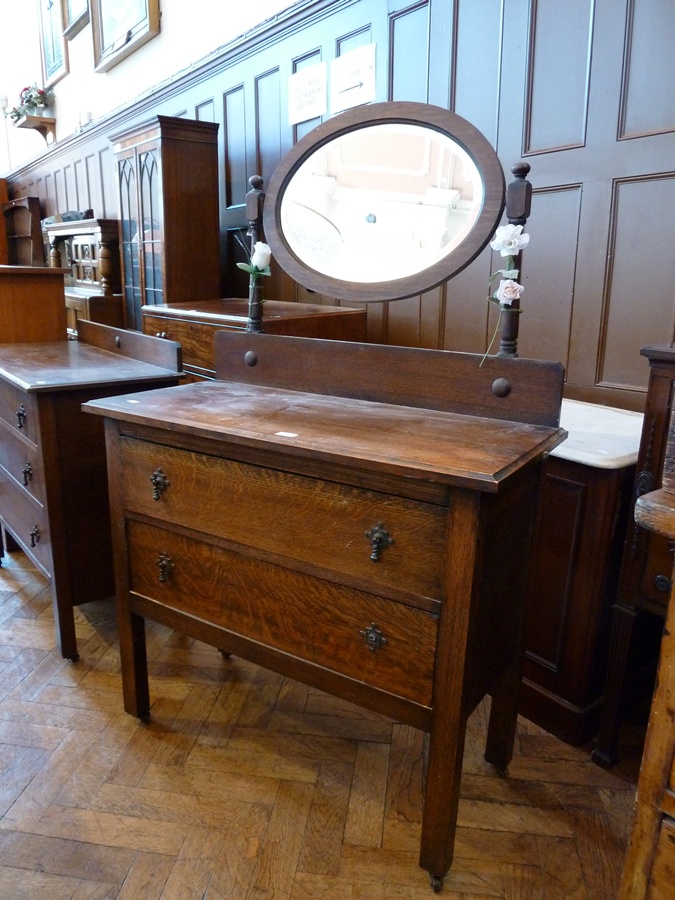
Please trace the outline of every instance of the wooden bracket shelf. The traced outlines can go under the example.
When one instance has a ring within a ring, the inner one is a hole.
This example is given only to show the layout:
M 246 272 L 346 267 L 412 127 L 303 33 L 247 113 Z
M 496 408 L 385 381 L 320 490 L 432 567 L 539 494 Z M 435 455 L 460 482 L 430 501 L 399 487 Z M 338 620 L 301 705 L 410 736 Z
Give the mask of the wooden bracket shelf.
M 53 144 L 56 140 L 56 118 L 26 115 L 19 119 L 14 123 L 16 128 L 28 128 L 38 131 L 44 138 L 47 144 Z

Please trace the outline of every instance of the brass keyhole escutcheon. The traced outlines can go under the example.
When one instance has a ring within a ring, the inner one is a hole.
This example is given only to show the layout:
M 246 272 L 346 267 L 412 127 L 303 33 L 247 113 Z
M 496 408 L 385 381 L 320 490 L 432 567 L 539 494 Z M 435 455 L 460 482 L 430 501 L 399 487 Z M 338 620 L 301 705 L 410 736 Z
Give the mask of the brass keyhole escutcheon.
M 360 631 L 360 634 L 364 639 L 369 648 L 373 652 L 382 648 L 383 645 L 387 643 L 387 640 L 380 629 L 372 622 L 370 626 Z
M 161 583 L 165 583 L 174 567 L 174 565 L 170 557 L 165 553 L 163 553 L 158 557 L 157 562 L 159 569 L 159 580 Z
M 377 562 L 380 558 L 381 554 L 386 548 L 394 543 L 388 532 L 380 522 L 365 533 L 371 544 L 371 553 L 370 558 L 373 562 Z
M 16 427 L 20 430 L 24 428 L 26 423 L 26 411 L 23 405 L 20 405 L 16 413 L 17 426 Z
M 169 480 L 163 472 L 161 468 L 159 468 L 151 475 L 150 480 L 153 485 L 153 500 L 159 501 L 161 495 L 167 488 L 170 484 Z

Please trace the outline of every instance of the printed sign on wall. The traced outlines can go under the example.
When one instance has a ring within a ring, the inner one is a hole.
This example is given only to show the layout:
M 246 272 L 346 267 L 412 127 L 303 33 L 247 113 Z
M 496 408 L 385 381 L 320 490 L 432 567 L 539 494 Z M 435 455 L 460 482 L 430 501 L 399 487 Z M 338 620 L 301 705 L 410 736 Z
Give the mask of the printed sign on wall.
M 325 61 L 314 65 L 303 68 L 289 77 L 288 88 L 289 124 L 294 125 L 326 114 L 327 108 L 327 69 Z
M 375 70 L 375 49 L 376 45 L 373 43 L 348 52 L 332 61 L 330 68 L 330 110 L 332 115 L 343 110 L 374 101 L 376 97 Z

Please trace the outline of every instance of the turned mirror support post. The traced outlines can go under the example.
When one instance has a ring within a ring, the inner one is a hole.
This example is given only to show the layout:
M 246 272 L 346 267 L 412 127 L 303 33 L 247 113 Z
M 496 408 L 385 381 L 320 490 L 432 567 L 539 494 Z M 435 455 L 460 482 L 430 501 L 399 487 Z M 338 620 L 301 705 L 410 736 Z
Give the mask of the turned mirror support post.
M 263 179 L 259 174 L 248 178 L 251 189 L 246 195 L 246 215 L 249 222 L 249 228 L 246 235 L 250 237 L 251 256 L 255 243 L 261 240 L 262 230 L 262 217 L 265 193 L 262 191 Z M 263 304 L 261 278 L 252 274 L 249 277 L 249 302 L 247 332 L 261 333 L 263 329 Z
M 525 226 L 530 215 L 532 187 L 527 178 L 530 168 L 529 164 L 521 162 L 514 165 L 511 170 L 516 179 L 507 186 L 506 197 L 506 213 L 509 224 Z M 517 346 L 519 326 L 520 306 L 520 300 L 516 299 L 510 309 L 502 310 L 502 326 L 499 350 L 496 356 L 503 357 L 518 357 Z M 519 280 L 522 285 L 522 251 L 514 259 L 514 267 L 520 271 Z

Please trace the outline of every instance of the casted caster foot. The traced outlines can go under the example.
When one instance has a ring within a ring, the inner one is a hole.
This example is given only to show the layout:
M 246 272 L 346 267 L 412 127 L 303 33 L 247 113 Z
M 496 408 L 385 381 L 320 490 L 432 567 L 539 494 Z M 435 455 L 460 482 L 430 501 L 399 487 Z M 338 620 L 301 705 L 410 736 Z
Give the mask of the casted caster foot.
M 506 778 L 509 776 L 509 772 L 508 767 L 495 767 L 495 769 L 497 773 L 500 778 Z
M 438 893 L 441 891 L 443 883 L 443 876 L 430 875 L 430 885 L 434 893 Z
M 225 650 L 219 650 L 219 651 L 221 655 L 224 659 L 230 659 L 232 656 L 232 654 Z
M 75 653 L 67 657 L 65 657 L 71 661 L 71 662 L 76 663 L 80 658 L 79 653 L 75 652 Z

